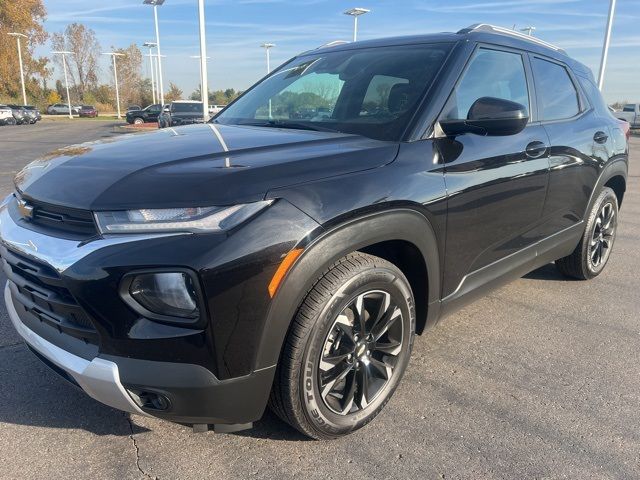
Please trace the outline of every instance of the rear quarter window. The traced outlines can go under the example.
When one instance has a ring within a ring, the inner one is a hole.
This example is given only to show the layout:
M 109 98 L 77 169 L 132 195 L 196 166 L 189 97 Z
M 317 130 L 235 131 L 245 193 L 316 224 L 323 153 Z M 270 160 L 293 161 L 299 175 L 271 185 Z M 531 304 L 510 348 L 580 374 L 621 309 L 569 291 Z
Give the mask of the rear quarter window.
M 567 70 L 564 66 L 536 57 L 533 60 L 533 69 L 539 108 L 539 114 L 542 120 L 546 121 L 572 118 L 580 112 L 579 94 Z

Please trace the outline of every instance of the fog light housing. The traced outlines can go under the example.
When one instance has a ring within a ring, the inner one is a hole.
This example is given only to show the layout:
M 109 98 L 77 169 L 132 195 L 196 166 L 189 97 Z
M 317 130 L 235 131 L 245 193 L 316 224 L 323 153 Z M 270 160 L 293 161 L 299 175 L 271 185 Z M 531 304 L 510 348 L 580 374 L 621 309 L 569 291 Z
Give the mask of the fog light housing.
M 138 313 L 147 318 L 172 323 L 196 323 L 201 316 L 199 305 L 201 296 L 199 287 L 194 272 L 186 271 L 156 271 L 134 272 L 125 276 L 122 282 L 120 292 L 126 303 Z

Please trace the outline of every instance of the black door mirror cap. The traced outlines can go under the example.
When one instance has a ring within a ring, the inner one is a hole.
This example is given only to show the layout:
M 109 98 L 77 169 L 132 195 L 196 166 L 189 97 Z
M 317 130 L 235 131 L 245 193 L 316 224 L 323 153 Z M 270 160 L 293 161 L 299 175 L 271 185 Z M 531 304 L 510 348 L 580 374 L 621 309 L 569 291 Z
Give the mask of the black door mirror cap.
M 487 136 L 504 136 L 517 134 L 525 128 L 529 119 L 526 106 L 516 102 L 492 97 L 482 97 L 475 101 L 470 108 L 466 120 L 441 120 L 440 125 L 446 135 L 459 135 L 465 133 L 470 133 Z

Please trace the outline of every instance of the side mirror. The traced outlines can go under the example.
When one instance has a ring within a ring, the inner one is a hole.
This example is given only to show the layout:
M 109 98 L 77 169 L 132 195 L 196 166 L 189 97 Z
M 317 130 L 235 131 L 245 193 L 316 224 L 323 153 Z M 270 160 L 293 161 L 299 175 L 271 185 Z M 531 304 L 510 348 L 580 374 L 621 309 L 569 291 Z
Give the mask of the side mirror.
M 516 102 L 492 97 L 482 97 L 475 101 L 470 108 L 466 120 L 444 120 L 440 122 L 441 129 L 448 135 L 458 135 L 464 133 L 473 133 L 490 136 L 504 136 L 517 134 L 525 128 L 529 119 L 526 106 Z

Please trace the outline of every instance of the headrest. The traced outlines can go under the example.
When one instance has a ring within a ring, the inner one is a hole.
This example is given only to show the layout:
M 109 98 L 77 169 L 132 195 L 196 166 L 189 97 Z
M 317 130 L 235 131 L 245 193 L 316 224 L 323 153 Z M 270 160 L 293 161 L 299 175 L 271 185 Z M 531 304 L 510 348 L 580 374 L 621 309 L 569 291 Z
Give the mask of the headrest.
M 393 113 L 401 112 L 405 110 L 409 107 L 410 103 L 411 89 L 410 84 L 406 83 L 399 83 L 401 84 L 396 84 L 391 88 L 388 99 L 388 110 Z

